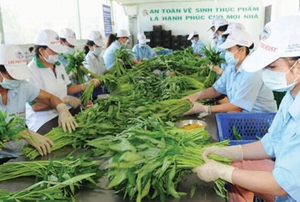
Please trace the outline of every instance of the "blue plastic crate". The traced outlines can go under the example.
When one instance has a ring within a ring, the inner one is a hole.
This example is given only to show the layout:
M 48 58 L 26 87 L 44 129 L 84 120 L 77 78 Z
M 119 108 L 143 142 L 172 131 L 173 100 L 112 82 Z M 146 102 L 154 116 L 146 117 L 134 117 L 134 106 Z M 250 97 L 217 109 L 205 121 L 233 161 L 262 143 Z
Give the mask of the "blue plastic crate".
M 156 51 L 156 54 L 159 55 L 164 55 L 172 53 L 174 51 L 171 49 L 166 49 L 162 50 Z
M 231 145 L 244 144 L 253 142 L 258 140 L 264 136 L 267 132 L 273 120 L 276 113 L 216 113 L 217 130 L 219 139 L 220 142 L 224 140 L 229 139 L 229 144 Z M 234 126 L 237 130 L 237 131 L 241 136 L 243 140 L 236 140 L 233 134 L 233 130 Z

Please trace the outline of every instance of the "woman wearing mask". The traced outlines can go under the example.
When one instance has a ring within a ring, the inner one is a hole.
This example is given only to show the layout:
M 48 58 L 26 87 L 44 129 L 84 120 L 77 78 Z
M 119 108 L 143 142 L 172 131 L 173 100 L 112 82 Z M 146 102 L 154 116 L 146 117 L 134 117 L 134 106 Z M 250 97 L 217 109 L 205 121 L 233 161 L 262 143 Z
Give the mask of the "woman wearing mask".
M 212 37 L 214 41 L 214 46 L 211 48 L 214 50 L 220 52 L 221 57 L 224 58 L 225 58 L 225 49 L 220 48 L 220 45 L 223 44 L 226 39 L 227 35 L 223 35 L 223 33 L 227 30 L 228 26 L 228 21 L 222 18 L 215 18 L 212 22 L 209 30 L 212 30 L 213 34 L 212 33 Z M 218 66 L 210 66 L 210 68 L 211 70 L 216 72 L 219 75 L 221 75 L 225 69 L 226 67 L 226 63 L 223 63 Z
M 89 34 L 88 39 L 86 45 L 84 49 L 86 56 L 85 55 L 85 60 L 83 63 L 84 66 L 92 72 L 100 76 L 103 76 L 106 70 L 106 69 L 103 58 L 101 55 L 103 48 L 104 44 L 102 36 L 100 32 L 98 31 L 91 31 Z M 101 94 L 108 94 L 108 92 L 104 85 L 104 83 L 101 83 L 100 85 L 95 88 L 92 95 L 93 99 L 97 99 L 97 96 Z
M 197 172 L 199 178 L 208 182 L 220 178 L 230 183 L 230 201 L 239 201 L 252 202 L 254 193 L 261 198 L 269 202 L 293 202 L 300 201 L 300 173 L 299 169 L 300 137 L 300 110 L 299 106 L 300 98 L 300 41 L 299 37 L 300 31 L 300 15 L 289 15 L 270 22 L 264 28 L 258 49 L 251 54 L 244 62 L 244 70 L 252 72 L 262 70 L 262 78 L 265 84 L 272 90 L 281 92 L 286 90 L 287 92 L 281 103 L 278 111 L 267 133 L 261 140 L 254 143 L 236 146 L 222 147 L 208 147 L 204 149 L 203 157 L 206 163 L 202 166 L 196 168 L 192 171 Z M 232 166 L 221 164 L 207 158 L 210 153 L 228 157 L 233 160 Z M 269 160 L 275 157 L 275 161 Z
M 139 43 L 133 46 L 132 50 L 134 53 L 134 59 L 138 62 L 143 61 L 141 60 L 146 60 L 150 58 L 153 58 L 156 54 L 151 48 L 150 46 L 146 44 L 147 40 L 145 34 L 143 33 L 139 33 L 138 32 L 137 37 Z
M 193 106 L 185 115 L 199 113 L 203 113 L 207 114 L 221 112 L 276 112 L 277 107 L 274 99 L 273 92 L 264 85 L 261 76 L 261 71 L 253 73 L 245 72 L 243 68 L 243 62 L 247 57 L 251 49 L 254 45 L 250 35 L 244 31 L 236 30 L 230 34 L 226 40 L 226 41 L 219 47 L 226 50 L 225 58 L 228 65 L 221 77 L 213 84 L 213 86 L 197 93 L 188 96 L 182 99 L 187 99 L 192 102 Z M 198 99 L 208 99 L 220 96 L 222 94 L 227 95 L 229 102 L 212 106 L 206 106 L 197 102 Z
M 188 40 L 190 40 L 192 44 L 191 45 L 193 49 L 195 55 L 198 56 L 204 56 L 202 52 L 202 50 L 205 46 L 201 40 L 200 41 L 198 33 L 197 31 L 194 31 L 190 32 L 190 33 L 187 39 Z
M 127 30 L 119 29 L 116 34 L 110 34 L 110 35 L 107 42 L 106 49 L 103 56 L 105 65 L 107 69 L 110 69 L 114 63 L 115 56 L 114 55 L 115 51 L 121 47 L 122 46 L 126 47 L 129 42 L 129 34 Z
M 77 125 L 74 119 L 69 112 L 67 107 L 59 98 L 40 89 L 26 80 L 31 74 L 27 66 L 26 67 L 27 62 L 25 58 L 25 55 L 19 47 L 15 45 L 8 45 L 0 44 L 0 92 L 1 96 L 0 107 L 1 111 L 7 113 L 6 121 L 9 121 L 13 115 L 18 116 L 25 116 L 25 108 L 26 102 L 31 101 L 38 103 L 42 103 L 48 106 L 58 113 L 59 119 L 57 119 L 65 132 L 74 130 Z M 31 130 L 22 130 L 23 137 L 27 142 L 37 149 L 42 156 L 51 152 L 51 146 L 53 146 L 53 142 L 49 139 Z M 21 151 L 24 141 L 8 141 L 5 148 L 0 148 L 0 165 L 12 158 L 16 158 Z
M 59 36 L 61 44 L 66 48 L 66 52 L 62 55 L 60 54 L 58 59 L 64 66 L 65 67 L 67 66 L 69 62 L 63 55 L 70 55 L 74 53 L 74 50 L 77 45 L 78 47 L 78 41 L 77 43 L 76 35 L 74 31 L 68 28 L 63 28 L 65 29 L 61 29 L 59 33 Z
M 43 29 L 37 36 L 35 42 L 35 55 L 31 62 L 28 64 L 31 74 L 29 81 L 37 86 L 41 89 L 53 94 L 62 99 L 71 109 L 72 114 L 78 113 L 81 110 L 77 107 L 81 104 L 81 100 L 73 96 L 68 96 L 84 91 L 89 82 L 93 82 L 95 86 L 99 85 L 99 80 L 95 79 L 80 85 L 73 85 L 69 79 L 64 67 L 58 60 L 58 54 L 66 52 L 65 47 L 61 45 L 58 34 L 54 31 L 49 29 Z M 44 104 L 32 102 L 26 105 L 26 119 L 28 128 L 40 134 L 46 134 L 53 128 L 58 126 L 57 121 L 58 117 L 58 113 Z
M 103 39 L 101 33 L 98 31 L 91 31 L 89 34 L 87 42 L 85 47 L 84 48 L 85 53 L 86 55 L 84 63 L 83 62 L 84 66 L 92 72 L 98 75 L 103 76 L 105 71 L 106 71 L 106 67 L 105 67 L 103 58 L 101 55 L 104 45 Z

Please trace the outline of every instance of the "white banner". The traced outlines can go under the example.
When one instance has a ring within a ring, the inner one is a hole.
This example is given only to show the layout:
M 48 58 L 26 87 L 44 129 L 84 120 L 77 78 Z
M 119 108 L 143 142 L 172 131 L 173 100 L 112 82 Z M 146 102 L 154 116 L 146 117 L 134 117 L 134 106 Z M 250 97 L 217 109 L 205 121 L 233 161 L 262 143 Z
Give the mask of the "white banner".
M 191 30 L 198 30 L 200 39 L 205 43 L 212 43 L 211 32 L 207 31 L 210 25 L 211 19 L 217 17 L 226 19 L 230 22 L 237 22 L 242 23 L 245 27 L 247 32 L 252 35 L 256 45 L 259 41 L 259 37 L 264 25 L 265 6 L 259 1 L 252 0 L 247 2 L 234 1 L 220 2 L 215 3 L 213 2 L 195 2 L 173 3 L 142 4 L 139 5 L 138 16 L 140 31 L 153 31 L 153 25 L 162 25 L 165 30 L 172 30 L 172 35 L 188 35 Z

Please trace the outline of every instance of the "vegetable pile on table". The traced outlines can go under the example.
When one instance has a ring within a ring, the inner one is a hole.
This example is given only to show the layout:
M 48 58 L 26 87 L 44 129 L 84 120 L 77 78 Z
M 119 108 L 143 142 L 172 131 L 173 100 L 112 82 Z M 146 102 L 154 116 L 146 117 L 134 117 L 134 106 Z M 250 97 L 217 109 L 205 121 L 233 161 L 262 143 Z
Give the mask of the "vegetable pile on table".
M 54 201 L 61 200 L 66 201 L 67 198 L 70 201 L 74 201 L 75 193 L 84 188 L 97 189 L 101 189 L 97 184 L 98 179 L 103 176 L 104 172 L 99 169 L 101 161 L 97 160 L 93 160 L 83 155 L 75 157 L 71 156 L 62 159 L 43 161 L 13 162 L 6 163 L 0 166 L 1 173 L 0 174 L 0 181 L 30 176 L 35 178 L 36 183 L 24 190 L 13 192 L 4 190 L 0 190 L 0 199 L 4 201 L 38 201 L 43 200 Z
M 44 136 L 51 138 L 55 145 L 52 151 L 68 146 L 73 148 L 94 151 L 86 153 L 91 157 L 96 157 L 103 160 L 105 174 L 108 178 L 107 188 L 112 189 L 130 199 L 138 202 L 145 198 L 152 199 L 159 197 L 161 201 L 165 201 L 165 197 L 170 196 L 177 198 L 187 194 L 179 191 L 178 186 L 184 175 L 191 174 L 191 169 L 203 164 L 202 153 L 202 148 L 212 144 L 227 145 L 229 142 L 212 143 L 209 135 L 205 128 L 197 128 L 189 130 L 175 128 L 175 122 L 182 119 L 182 114 L 190 109 L 190 101 L 180 99 L 185 96 L 199 91 L 212 85 L 216 78 L 216 74 L 209 69 L 210 57 L 195 58 L 191 47 L 180 51 L 175 51 L 171 54 L 161 55 L 132 66 L 131 59 L 131 53 L 122 48 L 116 55 L 114 66 L 103 76 L 93 75 L 93 77 L 103 81 L 110 93 L 110 97 L 94 100 L 93 105 L 75 116 L 78 126 L 73 133 L 64 133 L 60 127 L 55 128 Z M 25 155 L 32 160 L 40 155 L 33 147 L 27 145 L 22 149 Z M 216 193 L 225 198 L 224 181 L 216 180 Z M 155 70 L 175 72 L 175 76 L 159 76 L 152 72 Z M 219 162 L 229 163 L 229 159 L 212 155 L 209 157 Z M 95 175 L 80 176 L 76 182 L 89 178 Z M 64 190 L 71 185 L 67 183 L 59 188 Z M 87 100 L 91 93 L 90 89 L 84 95 Z M 86 73 L 89 71 L 84 68 L 80 68 Z M 209 54 L 217 54 L 210 51 Z M 12 196 L 13 192 L 8 195 Z

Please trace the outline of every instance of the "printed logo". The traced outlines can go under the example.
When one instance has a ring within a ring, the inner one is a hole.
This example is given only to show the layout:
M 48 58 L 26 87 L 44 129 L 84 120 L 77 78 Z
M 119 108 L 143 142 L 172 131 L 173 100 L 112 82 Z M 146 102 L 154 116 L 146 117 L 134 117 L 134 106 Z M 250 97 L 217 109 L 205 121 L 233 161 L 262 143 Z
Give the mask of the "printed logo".
M 271 33 L 271 29 L 269 27 L 265 26 L 263 30 L 263 32 L 261 36 L 261 40 L 266 40 L 270 37 Z
M 147 9 L 144 9 L 142 12 L 143 17 L 144 16 L 147 16 L 149 14 Z
M 20 59 L 24 58 L 24 54 L 23 56 L 22 52 L 19 51 L 15 53 L 15 56 L 19 59 Z

